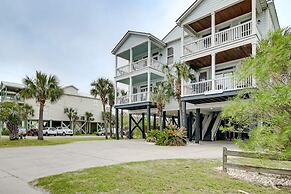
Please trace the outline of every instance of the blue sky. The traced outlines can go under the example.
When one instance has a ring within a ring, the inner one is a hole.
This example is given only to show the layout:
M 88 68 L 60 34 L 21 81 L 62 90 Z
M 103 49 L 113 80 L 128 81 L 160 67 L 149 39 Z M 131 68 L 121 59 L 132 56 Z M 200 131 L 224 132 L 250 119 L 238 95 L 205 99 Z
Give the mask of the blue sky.
M 111 51 L 127 30 L 133 30 L 149 32 L 162 39 L 175 25 L 175 21 L 195 0 L 76 0 L 0 0 L 0 80 L 15 82 L 21 82 L 25 75 L 33 76 L 36 70 L 40 70 L 49 73 L 56 74 L 59 78 L 62 85 L 74 85 L 79 88 L 82 93 L 88 93 L 92 81 L 99 77 L 107 77 L 113 80 L 114 74 L 114 58 L 111 54 Z M 280 23 L 282 27 L 291 26 L 291 16 L 290 12 L 291 0 L 275 0 Z

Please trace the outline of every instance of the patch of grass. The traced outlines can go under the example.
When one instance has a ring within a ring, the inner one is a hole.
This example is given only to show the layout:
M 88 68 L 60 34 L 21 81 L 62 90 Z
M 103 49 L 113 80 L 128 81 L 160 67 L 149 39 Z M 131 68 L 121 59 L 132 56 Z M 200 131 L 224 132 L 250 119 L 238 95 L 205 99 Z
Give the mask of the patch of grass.
M 237 193 L 241 190 L 251 193 L 290 193 L 291 191 L 286 188 L 279 190 L 231 178 L 225 174 L 215 169 L 222 164 L 218 161 L 181 159 L 182 160 L 163 160 L 140 162 L 136 162 L 110 166 L 92 168 L 79 171 L 66 173 L 58 175 L 41 178 L 33 182 L 33 185 L 40 187 L 53 194 L 70 193 L 151 193 L 233 193 Z
M 0 148 L 11 147 L 33 146 L 42 146 L 55 145 L 64 144 L 81 141 L 88 141 L 105 140 L 105 138 L 94 138 L 92 137 L 88 138 L 84 137 L 66 138 L 46 138 L 44 137 L 45 140 L 39 141 L 41 140 L 33 139 L 22 139 L 15 141 L 11 141 L 7 138 L 0 138 Z

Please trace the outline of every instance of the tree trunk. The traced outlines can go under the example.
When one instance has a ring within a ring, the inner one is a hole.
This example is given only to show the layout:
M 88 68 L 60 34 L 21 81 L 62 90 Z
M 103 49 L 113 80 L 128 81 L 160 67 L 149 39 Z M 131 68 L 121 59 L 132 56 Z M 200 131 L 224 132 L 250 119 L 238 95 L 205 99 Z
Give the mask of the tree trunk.
M 163 125 L 163 111 L 159 111 L 159 113 L 160 117 L 159 115 L 160 119 L 159 117 L 160 123 L 160 131 L 163 131 L 164 126 Z
M 178 80 L 176 82 L 176 97 L 178 101 L 179 111 L 180 121 L 180 123 L 181 121 L 180 126 L 182 126 L 184 122 L 184 118 L 181 116 L 183 115 L 182 112 L 182 106 L 181 91 L 181 82 L 182 81 Z
M 120 134 L 122 140 L 123 138 L 123 109 L 121 109 L 121 114 L 120 127 L 121 127 Z
M 108 139 L 107 126 L 106 112 L 105 106 L 105 102 L 103 102 L 103 106 L 104 118 L 103 117 L 104 123 L 105 135 L 106 139 Z
M 9 139 L 12 140 L 17 140 L 19 139 L 18 132 L 18 127 L 17 125 L 10 122 L 7 122 L 7 127 L 9 131 Z
M 110 111 L 109 120 L 110 134 L 111 139 L 113 134 L 112 131 L 112 106 L 110 106 Z
M 43 140 L 43 115 L 44 103 L 42 102 L 40 102 L 39 115 L 39 127 L 38 136 L 38 140 Z

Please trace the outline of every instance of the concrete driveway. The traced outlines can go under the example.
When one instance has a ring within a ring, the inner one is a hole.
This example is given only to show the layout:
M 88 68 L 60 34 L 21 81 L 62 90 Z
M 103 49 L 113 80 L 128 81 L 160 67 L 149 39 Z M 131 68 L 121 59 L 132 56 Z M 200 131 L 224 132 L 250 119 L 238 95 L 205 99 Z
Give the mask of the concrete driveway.
M 32 187 L 27 183 L 37 178 L 90 167 L 116 164 L 125 162 L 138 161 L 161 159 L 186 158 L 201 159 L 209 159 L 222 158 L 222 147 L 225 146 L 234 150 L 235 146 L 229 143 L 223 142 L 203 142 L 198 145 L 190 144 L 184 147 L 161 147 L 139 140 L 123 140 L 117 141 L 114 140 L 110 141 L 97 141 L 77 142 L 69 144 L 53 146 L 35 147 L 4 148 L 0 149 L 0 193 L 10 194 L 19 193 L 25 194 L 40 193 L 44 193 Z

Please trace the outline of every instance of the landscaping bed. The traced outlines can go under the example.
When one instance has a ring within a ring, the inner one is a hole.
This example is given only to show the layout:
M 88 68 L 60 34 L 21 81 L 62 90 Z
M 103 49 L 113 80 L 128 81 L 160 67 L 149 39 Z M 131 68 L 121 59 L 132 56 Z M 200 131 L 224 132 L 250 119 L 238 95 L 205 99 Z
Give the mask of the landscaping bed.
M 33 182 L 33 185 L 55 194 L 62 193 L 114 193 L 244 193 L 290 193 L 291 189 L 283 187 L 279 189 L 261 185 L 232 178 L 226 174 L 215 169 L 221 166 L 220 162 L 216 160 L 202 160 L 181 159 L 177 160 L 162 160 L 139 162 L 128 163 L 103 167 L 98 167 L 52 176 L 41 178 Z

